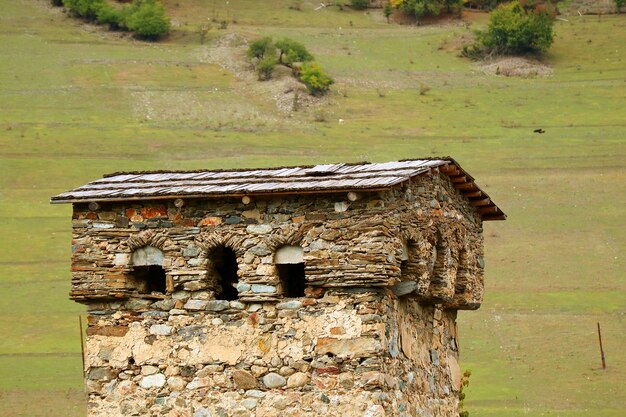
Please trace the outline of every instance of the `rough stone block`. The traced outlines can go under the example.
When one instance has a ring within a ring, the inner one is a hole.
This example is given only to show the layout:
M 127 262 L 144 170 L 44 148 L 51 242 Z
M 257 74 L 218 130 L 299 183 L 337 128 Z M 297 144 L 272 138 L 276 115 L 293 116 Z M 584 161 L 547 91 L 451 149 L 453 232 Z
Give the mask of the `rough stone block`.
M 183 307 L 187 310 L 192 310 L 196 311 L 201 310 L 205 310 L 207 306 L 208 302 L 208 301 L 204 300 L 200 300 L 190 299 L 192 300 L 188 300 Z
M 252 284 L 251 287 L 252 292 L 262 294 L 276 293 L 276 288 L 275 286 L 259 284 Z
M 265 386 L 270 389 L 279 388 L 283 387 L 287 384 L 287 380 L 282 376 L 276 373 L 270 373 L 266 375 L 262 379 Z
M 258 384 L 256 379 L 253 375 L 248 372 L 244 370 L 240 370 L 236 369 L 231 372 L 231 375 L 235 384 L 238 389 L 250 390 L 256 388 Z
M 208 311 L 212 311 L 216 312 L 225 310 L 229 308 L 230 306 L 229 302 L 225 300 L 212 300 L 207 302 L 206 309 Z
M 166 377 L 162 374 L 158 373 L 153 375 L 146 376 L 142 378 L 139 384 L 142 388 L 146 389 L 155 388 L 160 388 L 164 386 L 166 382 Z
M 172 326 L 167 325 L 163 324 L 156 324 L 151 326 L 149 330 L 150 334 L 157 335 L 166 336 L 171 334 L 173 329 Z

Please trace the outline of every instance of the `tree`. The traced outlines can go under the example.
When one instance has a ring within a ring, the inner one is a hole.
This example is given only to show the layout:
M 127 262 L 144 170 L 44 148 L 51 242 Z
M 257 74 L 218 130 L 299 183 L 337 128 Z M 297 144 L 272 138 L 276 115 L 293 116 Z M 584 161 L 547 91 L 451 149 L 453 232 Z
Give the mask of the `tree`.
M 324 73 L 320 66 L 314 62 L 306 63 L 302 66 L 300 74 L 300 81 L 302 81 L 312 95 L 317 96 L 324 95 L 329 89 L 334 82 L 334 80 Z
M 366 9 L 369 5 L 369 0 L 351 0 L 351 7 L 357 10 L 362 10 Z
M 272 75 L 274 69 L 277 64 L 277 58 L 273 55 L 268 55 L 259 60 L 256 69 L 259 80 L 262 81 L 271 79 Z
M 261 59 L 266 56 L 275 55 L 276 51 L 276 47 L 271 37 L 265 37 L 261 39 L 253 42 L 252 42 L 249 47 L 246 53 L 247 57 L 252 59 L 253 58 Z
M 614 1 L 616 8 L 617 13 L 619 14 L 621 13 L 621 9 L 624 5 L 625 4 L 625 0 L 614 0 Z
M 105 0 L 63 0 L 63 5 L 68 9 L 74 14 L 78 16 L 82 17 L 88 20 L 96 20 L 98 10 L 106 5 Z
M 390 0 L 391 5 L 404 13 L 413 15 L 418 18 L 429 16 L 438 16 L 445 10 L 449 13 L 453 11 L 460 12 L 463 6 L 463 0 Z
M 554 19 L 545 11 L 539 11 L 532 9 L 525 9 L 518 1 L 507 4 L 502 4 L 491 13 L 488 29 L 484 32 L 479 33 L 478 38 L 483 47 L 491 53 L 500 54 L 516 54 L 530 52 L 542 52 L 548 49 L 553 41 L 553 25 Z
M 390 18 L 393 13 L 393 11 L 392 7 L 390 3 L 386 3 L 384 6 L 383 11 L 385 17 L 387 21 L 387 23 L 390 23 Z
M 155 39 L 169 32 L 170 26 L 170 19 L 165 15 L 165 11 L 161 3 L 156 0 L 134 0 L 124 23 L 127 28 L 134 32 L 140 37 L 148 39 Z
M 96 19 L 98 23 L 103 24 L 108 24 L 111 29 L 120 29 L 123 25 L 123 14 L 122 10 L 114 7 L 107 3 L 106 3 L 97 11 L 96 15 Z
M 275 45 L 279 51 L 278 63 L 291 67 L 294 62 L 308 62 L 313 60 L 313 56 L 311 55 L 303 44 L 288 38 L 284 38 L 283 40 L 277 41 Z

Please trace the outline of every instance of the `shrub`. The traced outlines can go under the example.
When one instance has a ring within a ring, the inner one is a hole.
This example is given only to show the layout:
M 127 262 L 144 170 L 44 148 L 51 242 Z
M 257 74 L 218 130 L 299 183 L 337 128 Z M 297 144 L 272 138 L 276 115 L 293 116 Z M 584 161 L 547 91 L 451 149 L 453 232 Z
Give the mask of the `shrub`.
M 497 6 L 497 4 L 501 2 L 501 0 L 472 0 L 467 4 L 471 7 L 475 7 L 482 10 L 491 10 Z
M 304 45 L 291 39 L 286 38 L 276 42 L 275 46 L 279 49 L 280 54 L 278 60 L 281 64 L 291 67 L 294 62 L 308 62 L 313 60 L 313 56 L 308 51 Z
M 384 5 L 383 12 L 388 24 L 390 21 L 390 17 L 392 16 L 393 12 L 393 11 L 392 7 L 390 3 L 387 3 Z
M 304 83 L 307 88 L 312 95 L 317 96 L 324 95 L 329 90 L 330 86 L 334 83 L 333 79 L 326 75 L 318 64 L 314 62 L 306 63 L 302 66 L 300 74 L 300 81 Z
M 96 20 L 98 10 L 106 5 L 105 0 L 63 0 L 63 5 L 73 13 L 78 16 L 82 17 L 88 20 Z
M 273 55 L 267 55 L 260 60 L 257 65 L 256 68 L 259 80 L 264 81 L 262 80 L 267 80 L 271 79 L 273 71 L 277 63 L 277 58 Z
M 249 58 L 256 58 L 261 59 L 267 56 L 274 56 L 276 51 L 276 46 L 275 46 L 271 37 L 265 37 L 261 39 L 253 42 L 252 42 L 249 47 L 246 54 Z
M 156 0 L 134 0 L 132 4 L 129 8 L 129 13 L 126 15 L 124 23 L 127 28 L 135 33 L 140 37 L 148 39 L 155 39 L 169 32 L 170 26 L 170 19 L 165 15 L 165 11 L 161 3 Z
M 616 7 L 616 11 L 619 15 L 621 13 L 621 9 L 624 5 L 625 4 L 625 0 L 614 0 L 614 3 Z
M 481 44 L 491 53 L 514 54 L 529 52 L 541 52 L 547 50 L 553 42 L 553 19 L 546 11 L 526 10 L 517 2 L 501 5 L 491 14 L 489 25 L 487 30 L 478 34 L 478 38 Z
M 407 14 L 411 14 L 419 18 L 427 16 L 438 16 L 442 11 L 453 12 L 451 11 L 460 12 L 463 6 L 463 0 L 391 0 L 392 6 Z
M 51 0 L 50 2 L 52 6 L 54 6 L 58 7 L 63 6 L 63 0 Z
M 123 25 L 123 11 L 114 7 L 109 4 L 105 4 L 96 12 L 96 21 L 101 24 L 108 24 L 111 29 L 120 29 Z
M 351 7 L 357 10 L 362 10 L 366 9 L 369 5 L 369 0 L 351 0 Z

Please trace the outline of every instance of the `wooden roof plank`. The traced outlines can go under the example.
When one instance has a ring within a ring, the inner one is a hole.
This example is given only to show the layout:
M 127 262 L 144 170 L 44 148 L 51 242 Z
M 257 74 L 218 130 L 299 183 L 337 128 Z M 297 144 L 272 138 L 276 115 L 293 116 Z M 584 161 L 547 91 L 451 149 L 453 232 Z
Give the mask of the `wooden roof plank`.
M 52 197 L 51 202 L 56 203 L 94 201 L 118 201 L 157 198 L 183 198 L 187 196 L 213 198 L 238 195 L 255 194 L 279 194 L 283 195 L 300 192 L 313 193 L 337 192 L 343 190 L 374 190 L 387 189 L 417 176 L 439 169 L 465 197 L 475 199 L 470 201 L 486 220 L 506 218 L 506 216 L 475 183 L 473 177 L 465 171 L 451 158 L 425 159 L 394 161 L 381 163 L 333 164 L 241 170 L 132 172 L 112 174 L 88 183 L 75 189 Z

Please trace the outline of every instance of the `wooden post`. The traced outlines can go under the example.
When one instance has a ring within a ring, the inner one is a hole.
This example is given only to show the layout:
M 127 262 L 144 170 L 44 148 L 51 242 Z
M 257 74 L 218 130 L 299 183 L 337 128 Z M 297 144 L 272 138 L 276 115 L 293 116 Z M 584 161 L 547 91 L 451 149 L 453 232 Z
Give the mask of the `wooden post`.
M 82 320 L 80 315 L 78 316 L 79 320 L 80 339 L 81 347 L 81 353 L 82 363 L 83 377 L 85 377 L 85 355 L 84 350 L 83 331 Z
M 606 369 L 605 355 L 604 354 L 602 342 L 601 333 L 600 323 L 598 321 L 597 326 L 597 327 L 599 342 L 601 356 L 602 366 L 603 369 Z

